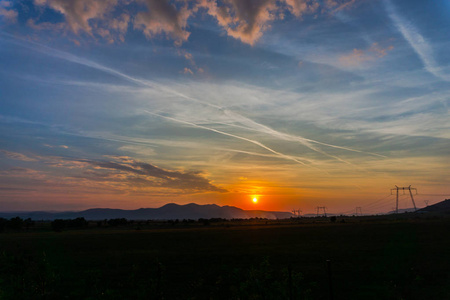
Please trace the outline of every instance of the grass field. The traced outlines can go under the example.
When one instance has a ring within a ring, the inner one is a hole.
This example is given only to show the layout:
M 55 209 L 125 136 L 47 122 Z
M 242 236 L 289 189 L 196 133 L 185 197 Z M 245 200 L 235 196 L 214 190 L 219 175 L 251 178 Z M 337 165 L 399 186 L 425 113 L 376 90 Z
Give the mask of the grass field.
M 64 231 L 58 233 L 49 231 L 7 232 L 0 234 L 0 299 L 331 299 L 439 299 L 450 299 L 450 222 L 449 218 L 417 219 L 370 221 L 353 219 L 344 223 L 298 223 L 294 221 L 285 223 L 225 225 L 189 227 L 175 226 L 165 228 L 136 230 L 135 226 Z M 331 294 L 327 260 L 330 260 L 332 295 Z

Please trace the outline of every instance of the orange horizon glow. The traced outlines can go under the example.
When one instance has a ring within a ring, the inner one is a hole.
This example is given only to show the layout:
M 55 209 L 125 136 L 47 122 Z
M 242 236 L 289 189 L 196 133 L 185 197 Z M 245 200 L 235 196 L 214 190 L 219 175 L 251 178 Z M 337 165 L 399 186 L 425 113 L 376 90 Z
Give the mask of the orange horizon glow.
M 330 181 L 330 175 L 311 170 L 306 171 L 290 165 L 288 175 L 284 172 L 274 175 L 274 166 L 262 167 L 257 170 L 241 170 L 236 174 L 234 169 L 227 172 L 213 172 L 219 176 L 209 175 L 222 191 L 195 191 L 185 194 L 178 191 L 164 188 L 139 186 L 130 186 L 113 181 L 97 182 L 75 177 L 66 180 L 73 187 L 68 194 L 66 187 L 57 185 L 59 178 L 35 171 L 6 174 L 11 178 L 11 174 L 24 180 L 35 178 L 37 173 L 42 178 L 55 183 L 51 186 L 33 186 L 33 190 L 12 189 L 3 191 L 2 196 L 8 201 L 3 201 L 0 206 L 0 211 L 51 210 L 65 211 L 70 210 L 81 210 L 93 208 L 113 208 L 124 209 L 157 208 L 169 203 L 185 204 L 194 203 L 201 205 L 214 204 L 221 206 L 232 206 L 246 210 L 281 211 L 290 212 L 294 210 L 300 210 L 305 214 L 315 213 L 317 206 L 326 207 L 329 213 L 353 212 L 356 207 L 362 207 L 364 213 L 389 212 L 395 205 L 395 199 L 387 199 L 375 205 L 368 205 L 390 195 L 390 190 L 395 184 L 405 186 L 419 180 L 413 177 L 401 180 L 383 175 L 373 176 L 369 182 L 364 178 L 344 177 Z M 412 186 L 420 191 L 415 197 L 417 207 L 424 207 L 424 199 L 433 204 L 442 201 L 448 197 L 446 188 L 437 189 L 418 184 Z M 51 159 L 60 166 L 68 166 L 72 170 L 86 170 L 86 164 L 65 161 L 52 157 Z M 400 208 L 407 208 L 411 206 L 409 198 L 401 196 L 405 199 L 400 199 Z M 95 167 L 92 171 L 107 173 L 108 169 Z M 121 178 L 127 175 L 123 172 L 106 178 Z M 32 162 L 42 158 L 37 157 L 24 158 Z M 303 173 L 307 174 L 314 173 L 315 177 L 302 176 Z M 426 196 L 435 192 L 437 196 Z M 300 175 L 293 176 L 297 171 Z M 20 157 L 16 152 L 15 157 Z M 266 174 L 271 174 L 269 179 Z

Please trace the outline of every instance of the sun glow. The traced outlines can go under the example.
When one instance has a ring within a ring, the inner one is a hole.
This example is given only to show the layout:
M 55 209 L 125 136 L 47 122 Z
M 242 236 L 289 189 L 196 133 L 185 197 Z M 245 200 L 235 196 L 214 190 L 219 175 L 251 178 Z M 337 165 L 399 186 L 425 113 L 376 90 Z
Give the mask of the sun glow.
M 258 201 L 258 199 L 256 197 L 252 199 L 253 203 L 257 203 Z

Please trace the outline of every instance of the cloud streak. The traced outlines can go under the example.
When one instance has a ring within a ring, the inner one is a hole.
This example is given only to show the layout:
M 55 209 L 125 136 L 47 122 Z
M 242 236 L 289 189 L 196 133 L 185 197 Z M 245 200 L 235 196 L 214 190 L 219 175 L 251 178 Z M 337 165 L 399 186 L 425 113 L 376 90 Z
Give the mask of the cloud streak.
M 116 171 L 126 175 L 127 180 L 141 183 L 145 185 L 150 186 L 184 190 L 188 190 L 200 192 L 228 192 L 225 189 L 215 186 L 207 179 L 201 176 L 199 172 L 187 172 L 175 171 L 163 169 L 148 163 L 136 161 L 126 157 L 116 157 L 114 161 L 105 161 L 85 160 L 83 161 L 93 166 L 97 169 L 104 169 Z M 103 173 L 99 176 L 102 177 Z
M 435 76 L 445 81 L 450 81 L 450 75 L 444 73 L 437 63 L 433 55 L 433 50 L 430 44 L 426 40 L 418 31 L 413 24 L 408 21 L 403 19 L 397 12 L 396 9 L 390 0 L 384 0 L 384 3 L 389 16 L 397 28 L 405 39 L 413 49 L 419 57 L 423 63 L 426 70 Z
M 191 122 L 185 121 L 170 117 L 159 114 L 153 113 L 149 111 L 144 111 L 147 113 L 152 115 L 161 117 L 175 122 L 184 124 L 198 128 L 214 132 L 241 140 L 243 140 L 256 145 L 276 155 L 281 158 L 293 161 L 297 163 L 302 165 L 306 165 L 306 163 L 292 156 L 281 153 L 257 141 L 233 134 L 228 133 L 223 131 L 208 127 L 196 124 Z
M 0 172 L 0 176 L 7 180 L 15 178 L 25 178 L 31 180 L 40 180 L 42 183 L 49 184 L 56 181 L 63 181 L 67 184 L 77 184 L 82 188 L 95 186 L 96 182 L 105 186 L 114 186 L 114 183 L 119 184 L 126 184 L 126 186 L 117 186 L 113 189 L 122 189 L 129 185 L 132 187 L 145 188 L 165 188 L 183 191 L 185 193 L 215 192 L 224 193 L 228 190 L 215 185 L 198 171 L 181 171 L 164 169 L 149 163 L 137 160 L 124 156 L 104 156 L 109 160 L 87 159 L 76 159 L 54 156 L 44 156 L 34 155 L 30 157 L 20 153 L 0 150 L 0 152 L 10 159 L 39 164 L 43 164 L 54 169 L 43 172 L 39 172 L 28 168 L 16 167 Z M 57 168 L 64 170 L 63 175 L 58 176 Z M 73 182 L 73 179 L 86 181 Z M 0 180 L 0 184 L 5 182 Z M 82 170 L 82 174 L 78 173 Z
M 47 47 L 35 42 L 25 42 L 34 44 L 42 48 L 39 51 L 48 55 L 52 55 L 61 59 L 93 68 L 117 76 L 126 80 L 146 87 L 155 88 L 165 92 L 182 98 L 191 101 L 216 109 L 226 115 L 231 121 L 243 124 L 245 129 L 257 131 L 281 140 L 297 142 L 316 152 L 344 163 L 351 164 L 351 163 L 337 156 L 330 154 L 315 146 L 314 144 L 341 150 L 367 154 L 380 157 L 386 157 L 375 153 L 361 151 L 356 149 L 329 144 L 306 138 L 300 136 L 296 136 L 280 132 L 273 129 L 234 112 L 224 107 L 202 101 L 179 92 L 175 90 L 153 82 L 136 78 L 128 75 L 116 70 L 86 59 L 78 57 L 69 53 Z M 231 134 L 211 128 L 199 125 L 191 122 L 184 121 L 174 118 L 170 119 L 193 126 L 216 132 L 225 135 L 244 140 L 257 145 L 281 157 L 296 162 L 305 166 L 305 162 L 289 155 L 284 154 L 269 147 L 257 141 L 240 136 Z M 170 118 L 165 116 L 146 111 L 150 113 L 161 117 Z M 236 125 L 221 123 L 228 126 L 234 126 Z M 384 50 L 378 50 L 376 51 L 383 53 Z
M 374 61 L 387 55 L 388 51 L 391 51 L 395 47 L 390 46 L 383 48 L 377 43 L 373 43 L 368 49 L 364 50 L 355 48 L 351 53 L 341 55 L 339 58 L 339 61 L 342 66 L 351 68 L 360 66 L 366 62 Z
M 1 153 L 8 158 L 11 159 L 30 162 L 32 161 L 36 161 L 36 159 L 20 153 L 8 151 L 6 150 L 0 150 Z
M 317 152 L 334 158 L 338 160 L 343 161 L 343 160 L 335 156 L 330 155 L 311 144 L 316 144 L 324 146 L 348 151 L 368 154 L 380 157 L 385 157 L 375 153 L 366 152 L 346 147 L 339 146 L 325 143 L 310 139 L 305 138 L 300 136 L 292 135 L 280 132 L 273 129 L 269 127 L 242 116 L 234 113 L 228 110 L 224 110 L 226 114 L 232 116 L 232 119 L 237 121 L 247 126 L 247 129 L 253 129 L 259 132 L 265 133 L 279 139 L 290 141 L 294 141 L 299 142 L 310 149 Z
M 147 87 L 157 89 L 162 91 L 205 106 L 213 108 L 227 116 L 230 120 L 244 125 L 244 128 L 266 134 L 275 138 L 282 140 L 297 142 L 316 152 L 332 158 L 347 164 L 351 163 L 337 156 L 330 154 L 315 146 L 314 144 L 336 149 L 370 155 L 384 158 L 385 156 L 379 154 L 331 144 L 309 139 L 296 135 L 295 136 L 277 131 L 265 125 L 256 122 L 248 118 L 234 112 L 224 107 L 220 106 L 194 98 L 179 92 L 172 88 L 168 88 L 160 84 L 147 80 L 140 79 L 123 73 L 116 70 L 86 59 L 78 57 L 66 52 L 43 46 L 46 51 L 42 53 L 48 54 L 53 53 L 56 57 L 67 60 L 71 62 L 81 64 L 117 76 L 131 82 Z M 257 141 L 251 140 L 251 142 L 256 144 L 275 154 L 295 162 L 305 164 L 296 158 L 283 154 L 268 147 Z M 385 55 L 387 50 L 380 49 L 376 43 L 371 48 L 378 55 Z M 228 126 L 235 126 L 231 124 L 224 124 Z M 223 134 L 227 135 L 229 133 L 219 132 Z M 245 139 L 239 136 L 238 138 Z M 38 44 L 34 42 L 32 44 Z M 201 126 L 196 124 L 196 126 Z

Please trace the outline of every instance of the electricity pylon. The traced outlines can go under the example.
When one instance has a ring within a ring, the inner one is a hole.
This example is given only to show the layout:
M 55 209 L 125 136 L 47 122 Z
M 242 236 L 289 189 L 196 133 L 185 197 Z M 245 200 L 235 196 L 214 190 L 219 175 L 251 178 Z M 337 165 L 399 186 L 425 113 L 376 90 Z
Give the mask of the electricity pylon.
M 326 211 L 326 207 L 319 207 L 318 205 L 317 210 L 317 217 L 319 217 L 320 213 L 321 210 L 323 213 L 324 214 L 320 215 L 326 217 L 327 215 Z
M 405 190 L 408 190 L 410 195 L 411 200 L 413 204 L 415 212 L 417 210 L 413 196 L 412 191 L 414 189 L 417 196 L 417 189 L 415 188 L 411 188 L 411 185 L 407 186 L 409 187 L 401 187 L 395 186 L 396 188 L 391 189 L 391 195 L 393 191 L 396 191 L 396 214 L 398 214 L 399 193 L 399 189 L 403 191 L 403 194 L 405 194 Z
M 360 207 L 356 207 L 356 216 L 362 216 L 362 208 Z
M 302 212 L 303 211 L 299 209 L 297 210 L 293 209 L 295 210 L 292 210 L 292 211 L 294 215 L 294 217 L 300 218 Z

